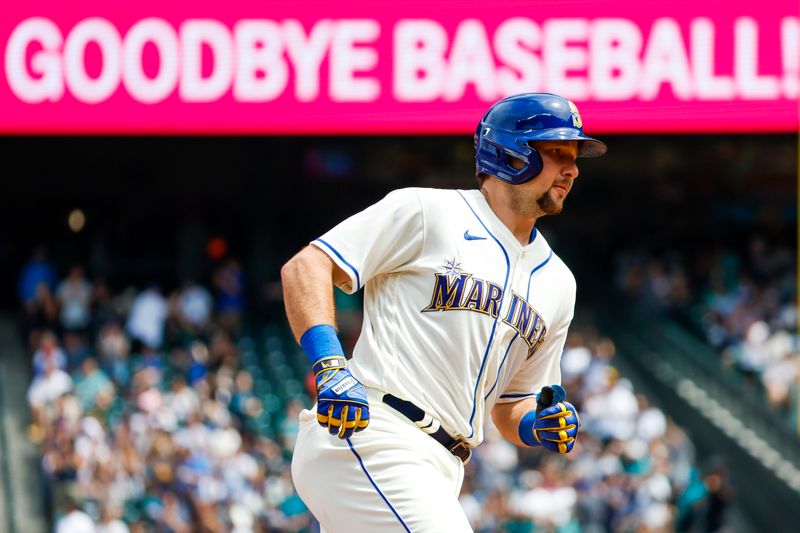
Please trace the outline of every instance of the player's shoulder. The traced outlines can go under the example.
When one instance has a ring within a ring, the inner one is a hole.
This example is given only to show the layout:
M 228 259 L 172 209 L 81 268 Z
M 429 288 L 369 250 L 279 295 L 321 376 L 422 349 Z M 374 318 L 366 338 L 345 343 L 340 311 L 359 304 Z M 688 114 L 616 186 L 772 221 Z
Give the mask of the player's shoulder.
M 536 239 L 541 239 L 540 246 L 545 247 L 549 249 L 548 270 L 562 278 L 562 282 L 570 286 L 574 289 L 576 286 L 576 280 L 571 270 L 564 260 L 556 253 L 547 241 L 544 235 L 540 232 L 538 232 Z
M 567 264 L 554 252 L 553 255 L 553 259 L 551 259 L 555 261 L 555 266 L 559 269 L 561 274 L 564 278 L 567 283 L 574 288 L 576 287 L 576 279 L 573 273 Z
M 413 202 L 418 204 L 420 208 L 426 211 L 434 210 L 439 211 L 446 210 L 447 203 L 463 203 L 462 191 L 454 189 L 446 189 L 415 187 L 409 187 L 392 190 L 385 198 L 390 201 L 405 202 L 409 203 Z
M 386 194 L 385 199 L 394 199 L 404 201 L 422 201 L 429 198 L 440 198 L 445 195 L 439 194 L 447 191 L 440 189 L 417 187 L 405 187 L 401 188 L 395 189 Z
M 437 199 L 435 200 L 451 198 L 455 199 L 460 197 L 459 193 L 465 191 L 454 189 L 428 188 L 424 187 L 408 187 L 397 189 L 392 192 L 407 195 L 414 195 L 422 199 Z

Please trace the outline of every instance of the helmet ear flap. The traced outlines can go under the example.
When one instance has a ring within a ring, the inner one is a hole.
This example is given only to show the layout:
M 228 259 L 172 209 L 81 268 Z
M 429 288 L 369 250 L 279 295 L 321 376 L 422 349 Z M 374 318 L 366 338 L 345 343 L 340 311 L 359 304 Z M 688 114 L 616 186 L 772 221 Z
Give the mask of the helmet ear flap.
M 540 154 L 522 137 L 518 136 L 515 132 L 489 126 L 482 123 L 477 129 L 475 137 L 476 151 L 476 172 L 491 175 L 511 184 L 521 184 L 531 180 L 541 172 L 543 165 Z M 516 158 L 525 163 L 523 167 L 516 167 L 511 163 L 515 153 L 520 155 Z
M 537 149 L 528 142 L 527 144 L 531 152 L 529 156 L 529 165 L 533 174 L 532 178 L 536 176 L 542 171 L 543 167 L 543 161 L 540 154 Z

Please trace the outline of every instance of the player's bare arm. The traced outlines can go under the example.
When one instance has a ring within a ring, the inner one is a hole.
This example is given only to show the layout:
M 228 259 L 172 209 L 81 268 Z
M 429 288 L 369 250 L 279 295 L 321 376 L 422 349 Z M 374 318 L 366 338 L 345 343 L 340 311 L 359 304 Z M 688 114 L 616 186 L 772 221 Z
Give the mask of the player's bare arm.
M 562 454 L 570 452 L 576 441 L 580 424 L 576 408 L 571 403 L 566 401 L 566 390 L 558 384 L 543 387 L 535 399 L 529 398 L 509 404 L 497 404 L 492 410 L 493 420 L 503 436 L 508 440 L 519 446 L 527 447 L 542 446 L 551 451 Z
M 324 253 L 314 246 L 307 246 L 288 261 L 281 270 L 281 274 L 287 318 L 296 339 L 299 343 L 302 334 L 314 325 L 323 324 L 335 325 L 335 315 L 333 293 L 333 286 L 347 281 L 347 275 Z
M 299 252 L 282 267 L 281 273 L 287 317 L 295 337 L 309 357 L 317 386 L 317 422 L 331 433 L 341 439 L 348 439 L 353 432 L 362 430 L 367 427 L 369 420 L 369 408 L 365 390 L 362 384 L 350 374 L 344 352 L 336 334 L 333 286 L 343 284 L 348 277 L 329 257 L 314 246 L 308 246 Z
M 492 410 L 492 420 L 502 436 L 507 440 L 522 448 L 526 446 L 519 437 L 519 428 L 522 418 L 529 412 L 536 409 L 536 402 L 535 398 L 527 398 L 517 402 L 509 403 L 499 403 L 494 406 Z

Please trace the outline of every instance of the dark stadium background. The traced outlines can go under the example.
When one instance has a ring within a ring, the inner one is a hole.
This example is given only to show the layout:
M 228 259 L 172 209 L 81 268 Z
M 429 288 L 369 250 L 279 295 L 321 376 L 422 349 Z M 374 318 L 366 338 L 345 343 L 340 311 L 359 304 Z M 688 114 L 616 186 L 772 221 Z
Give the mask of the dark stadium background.
M 345 216 L 360 210 L 396 187 L 474 188 L 471 138 L 464 137 L 339 137 L 21 137 L 0 139 L 0 155 L 7 164 L 0 190 L 0 254 L 3 280 L 0 296 L 3 307 L 14 309 L 17 304 L 13 281 L 36 244 L 45 244 L 60 271 L 73 262 L 88 262 L 93 274 L 103 274 L 113 285 L 154 281 L 173 286 L 186 277 L 207 278 L 213 265 L 204 250 L 210 238 L 224 238 L 232 255 L 244 261 L 252 289 L 278 280 L 279 266 L 299 248 Z M 656 252 L 674 249 L 697 251 L 711 243 L 745 247 L 751 234 L 760 234 L 772 243 L 793 246 L 796 241 L 797 139 L 795 135 L 644 136 L 604 136 L 610 148 L 606 158 L 580 160 L 580 176 L 561 216 L 540 220 L 543 233 L 580 279 L 579 300 L 601 301 L 606 298 L 615 256 L 623 248 L 643 248 Z M 66 220 L 74 208 L 85 212 L 86 226 L 78 233 L 71 231 Z M 250 303 L 257 308 L 257 294 Z

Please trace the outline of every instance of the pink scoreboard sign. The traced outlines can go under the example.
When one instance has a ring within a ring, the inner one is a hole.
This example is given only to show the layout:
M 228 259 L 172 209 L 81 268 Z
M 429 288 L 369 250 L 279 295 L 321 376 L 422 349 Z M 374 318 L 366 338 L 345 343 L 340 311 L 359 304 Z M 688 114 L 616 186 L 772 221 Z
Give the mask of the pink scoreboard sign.
M 678 0 L 672 2 L 559 0 L 473 2 L 466 0 L 316 2 L 303 0 L 222 2 L 145 0 L 130 2 L 41 0 L 37 2 L 8 2 L 0 19 L 0 134 L 467 134 L 490 103 L 509 94 L 533 91 L 554 92 L 572 99 L 580 109 L 589 133 L 725 132 L 797 132 L 800 89 L 800 17 L 797 0 L 744 1 Z

